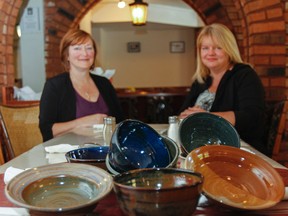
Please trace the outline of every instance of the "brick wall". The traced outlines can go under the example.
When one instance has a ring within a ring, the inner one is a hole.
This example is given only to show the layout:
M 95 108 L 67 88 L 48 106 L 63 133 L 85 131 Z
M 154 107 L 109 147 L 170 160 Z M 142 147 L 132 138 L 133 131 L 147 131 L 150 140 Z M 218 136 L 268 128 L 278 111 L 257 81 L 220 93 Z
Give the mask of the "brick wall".
M 211 0 L 207 1 L 193 0 L 182 0 L 198 12 L 206 24 L 215 22 L 219 22 L 227 25 L 235 34 L 244 60 L 254 65 L 266 89 L 267 97 L 271 100 L 278 100 L 282 98 L 288 97 L 288 59 L 288 0 Z M 55 0 L 45 0 L 45 36 L 46 78 L 52 77 L 62 71 L 58 51 L 61 38 L 69 28 L 77 26 L 80 20 L 90 8 L 101 0 L 67 0 L 63 1 Z M 0 53 L 0 85 L 14 85 L 13 38 L 17 17 L 19 13 L 21 4 L 26 1 L 18 0 L 0 0 Z
M 14 75 L 13 42 L 13 38 L 15 31 L 15 27 L 17 18 L 22 2 L 21 0 L 1 0 L 0 3 L 0 85 L 14 85 Z

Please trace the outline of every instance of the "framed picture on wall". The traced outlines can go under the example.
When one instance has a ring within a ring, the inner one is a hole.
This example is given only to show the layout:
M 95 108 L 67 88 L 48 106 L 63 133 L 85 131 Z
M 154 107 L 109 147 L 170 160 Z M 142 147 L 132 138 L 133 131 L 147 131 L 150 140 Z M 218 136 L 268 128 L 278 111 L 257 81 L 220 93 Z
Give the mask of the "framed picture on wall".
M 140 42 L 128 42 L 127 45 L 127 52 L 130 53 L 136 53 L 141 51 L 141 46 Z
M 171 41 L 170 44 L 170 53 L 184 53 L 185 51 L 185 42 L 183 41 Z

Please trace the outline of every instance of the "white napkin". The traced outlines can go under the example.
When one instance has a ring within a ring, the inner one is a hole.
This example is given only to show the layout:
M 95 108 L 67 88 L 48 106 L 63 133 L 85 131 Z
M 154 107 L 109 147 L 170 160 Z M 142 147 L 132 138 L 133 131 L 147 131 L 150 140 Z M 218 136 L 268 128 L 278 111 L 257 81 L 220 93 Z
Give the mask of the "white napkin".
M 5 172 L 4 175 L 4 183 L 7 184 L 13 177 L 26 170 L 15 168 L 11 166 L 12 167 L 8 167 Z
M 75 145 L 65 144 L 59 144 L 57 145 L 45 147 L 45 151 L 47 152 L 46 157 L 47 160 L 48 158 L 48 163 L 51 164 L 66 162 L 67 162 L 66 157 L 65 159 L 65 154 L 69 151 L 77 149 L 80 146 Z
M 0 207 L 0 215 L 11 216 L 28 216 L 30 215 L 28 209 L 23 208 L 5 207 Z
M 78 148 L 79 147 L 75 145 L 65 144 L 59 144 L 57 145 L 49 146 L 45 147 L 45 151 L 48 153 L 65 153 L 67 152 Z

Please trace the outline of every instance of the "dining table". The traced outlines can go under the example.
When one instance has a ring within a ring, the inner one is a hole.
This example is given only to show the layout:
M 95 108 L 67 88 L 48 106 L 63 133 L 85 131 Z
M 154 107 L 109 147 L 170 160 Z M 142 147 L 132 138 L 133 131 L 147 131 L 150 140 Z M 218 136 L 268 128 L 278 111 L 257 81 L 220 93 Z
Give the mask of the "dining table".
M 37 145 L 31 149 L 0 166 L 0 215 L 29 215 L 29 211 L 16 205 L 9 201 L 5 194 L 5 185 L 4 178 L 6 170 L 11 167 L 23 170 L 55 163 L 67 163 L 65 156 L 65 153 L 50 153 L 46 151 L 47 147 L 55 146 L 59 146 L 59 144 L 68 144 L 76 148 L 90 144 L 103 144 L 103 125 L 94 125 L 87 127 L 79 127 L 65 133 L 52 139 Z M 285 195 L 281 201 L 274 206 L 266 209 L 256 210 L 242 210 L 230 208 L 214 202 L 201 195 L 196 209 L 192 216 L 212 216 L 244 215 L 274 215 L 281 216 L 288 215 L 288 169 L 284 166 L 273 160 L 260 152 L 245 142 L 241 141 L 240 149 L 247 151 L 260 157 L 273 166 L 283 179 L 285 187 Z M 86 215 L 97 216 L 122 216 L 126 215 L 122 212 L 113 189 L 109 194 L 99 201 L 93 212 L 93 213 Z M 167 134 L 168 124 L 151 124 L 150 126 L 163 136 Z M 177 168 L 183 168 L 184 157 L 180 156 L 177 164 Z

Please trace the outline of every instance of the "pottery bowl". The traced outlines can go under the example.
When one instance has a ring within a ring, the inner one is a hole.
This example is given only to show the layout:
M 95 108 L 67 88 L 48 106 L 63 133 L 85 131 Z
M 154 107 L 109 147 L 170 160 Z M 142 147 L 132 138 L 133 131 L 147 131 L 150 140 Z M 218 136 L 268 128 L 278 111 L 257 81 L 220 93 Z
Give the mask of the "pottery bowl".
M 29 209 L 30 214 L 41 215 L 73 215 L 79 213 L 83 214 L 92 212 L 95 208 L 98 202 L 108 194 L 112 190 L 113 182 L 112 176 L 102 169 L 94 166 L 84 164 L 72 163 L 60 163 L 56 164 L 52 164 L 30 169 L 19 174 L 8 183 L 5 188 L 5 195 L 10 201 L 18 206 Z
M 128 215 L 156 216 L 161 215 L 185 215 L 190 216 L 195 210 L 200 196 L 203 180 L 202 175 L 188 170 L 169 168 L 150 168 L 146 169 L 140 169 L 127 172 L 118 175 L 114 177 L 114 190 L 116 194 L 118 202 L 123 212 Z
M 175 168 L 177 165 L 178 159 L 180 154 L 180 150 L 178 146 L 175 141 L 166 136 L 162 136 L 164 142 L 169 152 L 170 158 L 170 163 L 165 167 L 161 167 L 164 168 Z M 106 166 L 108 170 L 111 174 L 116 175 L 122 173 L 123 171 L 117 172 L 119 171 L 112 166 L 111 165 L 109 161 L 109 157 L 107 155 L 106 160 Z M 129 169 L 125 171 L 129 171 L 134 169 Z
M 205 146 L 196 149 L 189 153 L 185 160 L 184 165 L 185 168 L 202 174 L 205 180 L 203 186 L 203 194 L 212 201 L 225 206 L 239 209 L 252 210 L 264 209 L 275 205 L 284 197 L 284 184 L 280 175 L 270 164 L 260 157 L 249 152 L 230 146 Z
M 185 156 L 194 149 L 201 146 L 210 145 L 227 145 L 236 147 L 240 148 L 240 138 L 236 130 L 228 121 L 223 118 L 207 112 L 203 113 L 196 113 L 189 116 L 182 120 L 179 126 L 179 136 L 181 145 L 181 149 L 184 156 Z
M 105 164 L 105 160 L 109 149 L 109 146 L 98 146 L 94 145 L 94 147 L 79 148 L 79 149 L 72 150 L 68 152 L 65 154 L 66 160 L 70 163 L 80 163 L 93 165 L 101 168 L 107 170 L 107 168 Z
M 162 137 L 151 127 L 149 125 L 137 120 L 128 119 L 119 123 L 116 127 L 111 139 L 110 148 L 108 153 L 109 161 L 110 165 L 119 173 L 124 172 L 129 170 L 145 168 L 154 168 L 165 167 L 169 165 L 171 161 L 169 151 Z

